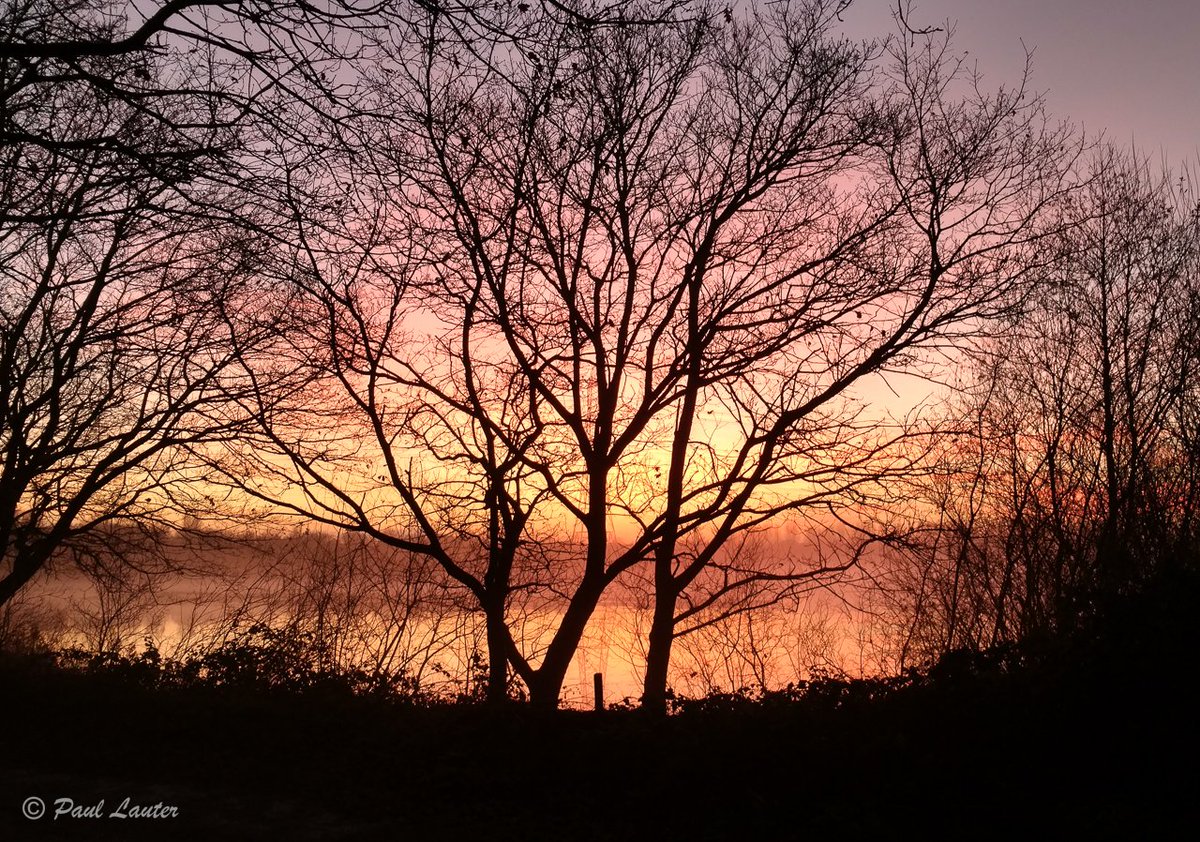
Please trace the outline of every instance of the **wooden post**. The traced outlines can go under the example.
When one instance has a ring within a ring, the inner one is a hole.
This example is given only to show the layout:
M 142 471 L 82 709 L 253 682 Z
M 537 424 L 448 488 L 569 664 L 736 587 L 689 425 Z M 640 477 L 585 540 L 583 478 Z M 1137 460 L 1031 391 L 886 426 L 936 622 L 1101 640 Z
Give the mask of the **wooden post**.
M 602 673 L 598 672 L 594 674 L 594 689 L 595 711 L 604 711 L 603 684 L 603 680 Z

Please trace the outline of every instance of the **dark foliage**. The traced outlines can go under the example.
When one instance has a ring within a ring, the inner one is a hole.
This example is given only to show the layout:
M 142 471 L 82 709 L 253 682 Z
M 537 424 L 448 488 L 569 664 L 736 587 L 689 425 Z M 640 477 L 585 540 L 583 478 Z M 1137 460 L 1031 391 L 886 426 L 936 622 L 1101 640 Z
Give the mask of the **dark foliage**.
M 235 697 L 248 695 L 329 699 L 371 698 L 404 705 L 431 704 L 435 699 L 406 674 L 329 666 L 326 659 L 321 658 L 313 634 L 290 626 L 278 628 L 259 622 L 241 629 L 230 639 L 212 651 L 190 654 L 178 659 L 164 658 L 149 639 L 141 652 L 90 652 L 79 648 L 6 657 L 8 668 L 24 671 L 34 667 L 39 675 L 59 671 L 67 681 L 79 680 L 84 687 L 104 687 L 116 692 L 145 690 L 176 693 L 209 692 Z
M 956 651 L 931 668 L 888 679 L 854 682 L 832 676 L 775 692 L 674 700 L 675 715 L 660 719 L 632 710 L 586 713 L 454 704 L 413 704 L 403 691 L 365 694 L 356 677 L 311 673 L 294 659 L 296 641 L 259 629 L 248 633 L 200 670 L 176 670 L 150 650 L 130 659 L 111 656 L 6 659 L 2 667 L 6 721 L 22 725 L 4 731 L 0 775 L 12 796 L 61 791 L 80 800 L 153 790 L 182 809 L 171 838 L 344 838 L 700 839 L 797 838 L 831 832 L 851 836 L 912 831 L 928 838 L 1022 834 L 1035 825 L 1051 836 L 1125 835 L 1164 839 L 1197 818 L 1186 769 L 1197 745 L 1188 691 L 1200 634 L 1188 618 L 1200 595 L 1198 577 L 1176 573 L 1097 610 L 1094 622 L 1074 635 L 976 653 Z M 144 829 L 89 827 L 89 838 L 133 838 Z M 24 822 L 8 803 L 0 822 Z M 665 802 L 690 805 L 669 815 L 658 808 Z

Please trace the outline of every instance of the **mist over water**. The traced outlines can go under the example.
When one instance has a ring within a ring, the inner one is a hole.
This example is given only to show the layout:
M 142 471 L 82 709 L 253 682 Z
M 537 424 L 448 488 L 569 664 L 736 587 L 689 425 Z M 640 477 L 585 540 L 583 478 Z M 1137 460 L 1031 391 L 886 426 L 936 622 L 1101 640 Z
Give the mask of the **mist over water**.
M 469 693 L 480 679 L 486 639 L 482 616 L 448 602 L 428 605 L 417 591 L 365 585 L 339 565 L 323 570 L 301 554 L 262 566 L 265 558 L 247 553 L 238 559 L 224 558 L 225 571 L 199 575 L 166 574 L 141 580 L 102 583 L 78 573 L 46 577 L 6 609 L 5 627 L 11 639 L 16 629 L 35 630 L 45 644 L 56 648 L 138 655 L 151 646 L 164 658 L 179 660 L 209 653 L 247 636 L 256 626 L 296 635 L 313 667 L 393 672 L 408 677 L 425 692 L 447 698 Z M 696 697 L 711 693 L 778 688 L 819 675 L 869 676 L 887 670 L 883 649 L 872 642 L 872 618 L 846 601 L 854 589 L 816 590 L 770 608 L 718 620 L 675 641 L 670 687 L 683 696 Z M 562 707 L 588 709 L 594 705 L 594 674 L 602 674 L 605 704 L 640 698 L 651 609 L 631 593 L 605 599 L 593 615 L 567 674 L 561 697 Z M 560 610 L 530 610 L 513 619 L 526 652 L 540 654 L 563 618 Z

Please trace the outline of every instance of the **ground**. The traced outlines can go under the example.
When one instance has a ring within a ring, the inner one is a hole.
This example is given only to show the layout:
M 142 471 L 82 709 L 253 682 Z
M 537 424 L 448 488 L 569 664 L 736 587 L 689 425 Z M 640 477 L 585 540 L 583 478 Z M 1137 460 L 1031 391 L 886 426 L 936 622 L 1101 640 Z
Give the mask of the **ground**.
M 1190 683 L 1197 633 L 1164 629 L 1137 613 L 1119 624 L 1106 644 L 1055 644 L 1047 655 L 1024 650 L 949 658 L 928 672 L 889 681 L 827 683 L 758 700 L 722 696 L 680 706 L 675 714 L 660 720 L 632 711 L 538 713 L 522 706 L 500 711 L 472 705 L 422 708 L 335 693 L 286 694 L 205 687 L 149 688 L 120 676 L 57 670 L 27 659 L 0 663 L 4 724 L 0 738 L 0 839 L 310 840 L 337 839 L 704 840 L 851 838 L 1178 838 L 1200 822 L 1195 766 L 1197 735 Z M 179 812 L 174 816 L 116 818 L 125 799 L 139 809 Z M 31 821 L 21 811 L 29 797 L 41 798 L 48 813 Z M 100 817 L 52 817 L 57 809 L 98 810 Z M 1179 629 L 1186 629 L 1192 615 L 1175 612 Z

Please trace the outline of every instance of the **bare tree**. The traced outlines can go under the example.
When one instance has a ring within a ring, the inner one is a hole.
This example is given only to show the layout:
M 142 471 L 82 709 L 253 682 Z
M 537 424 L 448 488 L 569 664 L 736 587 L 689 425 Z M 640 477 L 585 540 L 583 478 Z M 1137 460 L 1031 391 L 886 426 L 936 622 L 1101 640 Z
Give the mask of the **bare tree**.
M 134 4 L 89 0 L 14 0 L 0 8 L 0 256 L 3 287 L 0 391 L 4 394 L 3 475 L 0 490 L 0 534 L 4 563 L 0 601 L 6 600 L 57 553 L 68 548 L 82 564 L 121 564 L 103 536 L 134 534 L 123 526 L 103 532 L 96 528 L 112 519 L 152 529 L 178 523 L 181 508 L 216 511 L 197 460 L 216 440 L 237 438 L 245 394 L 255 393 L 259 412 L 269 389 L 282 386 L 285 362 L 256 363 L 253 380 L 247 364 L 269 334 L 262 329 L 288 310 L 265 269 L 279 209 L 270 202 L 274 152 L 298 150 L 314 125 L 333 123 L 355 113 L 352 63 L 387 9 L 376 3 L 220 3 L 203 0 Z
M 1196 409 L 1197 256 L 1200 251 L 1194 189 L 1187 178 L 1155 171 L 1143 157 L 1105 147 L 1088 164 L 1088 185 L 1068 211 L 1067 223 L 1046 244 L 1054 260 L 1038 273 L 1038 284 L 1027 306 L 986 349 L 977 367 L 972 393 L 961 405 L 964 435 L 944 455 L 944 472 L 932 498 L 940 517 L 916 549 L 912 576 L 905 586 L 907 637 L 915 660 L 927 660 L 953 648 L 977 648 L 1070 629 L 1096 602 L 1132 588 L 1168 568 L 1183 564 L 1195 545 L 1196 465 L 1191 423 Z
M 882 45 L 842 42 L 831 33 L 840 5 L 805 1 L 739 17 L 714 10 L 653 26 L 567 27 L 533 51 L 463 44 L 433 11 L 392 36 L 392 63 L 378 73 L 375 130 L 343 169 L 354 186 L 330 215 L 296 212 L 301 259 L 294 277 L 313 310 L 312 355 L 326 365 L 322 436 L 300 436 L 303 414 L 266 425 L 275 476 L 301 485 L 308 499 L 274 497 L 302 512 L 437 559 L 487 615 L 494 681 L 511 665 L 538 704 L 555 705 L 571 658 L 602 595 L 626 572 L 648 565 L 656 594 L 643 702 L 661 709 L 680 605 L 737 604 L 773 582 L 800 582 L 854 563 L 854 553 L 827 565 L 817 557 L 789 567 L 740 569 L 726 545 L 799 511 L 822 509 L 854 526 L 846 506 L 887 495 L 886 480 L 913 462 L 903 448 L 926 431 L 888 425 L 854 402 L 853 389 L 875 373 L 913 362 L 921 350 L 953 343 L 1007 303 L 1032 266 L 1016 258 L 1045 235 L 1034 223 L 1067 191 L 1071 141 L 1021 90 L 985 96 L 950 58 L 945 41 L 895 44 L 887 63 Z M 531 602 L 555 618 L 544 651 L 526 651 L 513 621 Z M 351 458 L 373 467 L 373 479 L 348 473 Z
M 23 67 L 6 58 L 4 65 L 6 142 L 0 155 L 0 387 L 4 417 L 0 437 L 0 547 L 4 548 L 0 602 L 6 601 L 52 560 L 69 554 L 83 565 L 122 564 L 109 539 L 137 534 L 132 523 L 153 543 L 153 531 L 174 521 L 175 490 L 196 477 L 185 449 L 236 436 L 246 421 L 235 400 L 253 382 L 239 359 L 269 336 L 274 315 L 263 305 L 277 297 L 255 275 L 263 250 L 245 230 L 211 208 L 233 208 L 240 200 L 225 183 L 228 170 L 217 161 L 238 139 L 227 123 L 200 106 L 204 97 L 173 96 L 151 115 L 137 97 L 110 93 L 98 74 L 116 85 L 159 79 L 171 70 L 149 54 L 105 58 L 86 83 L 69 74 L 59 80 L 46 65 Z M 6 11 L 6 34 L 23 38 L 42 17 L 21 18 L 14 6 Z

